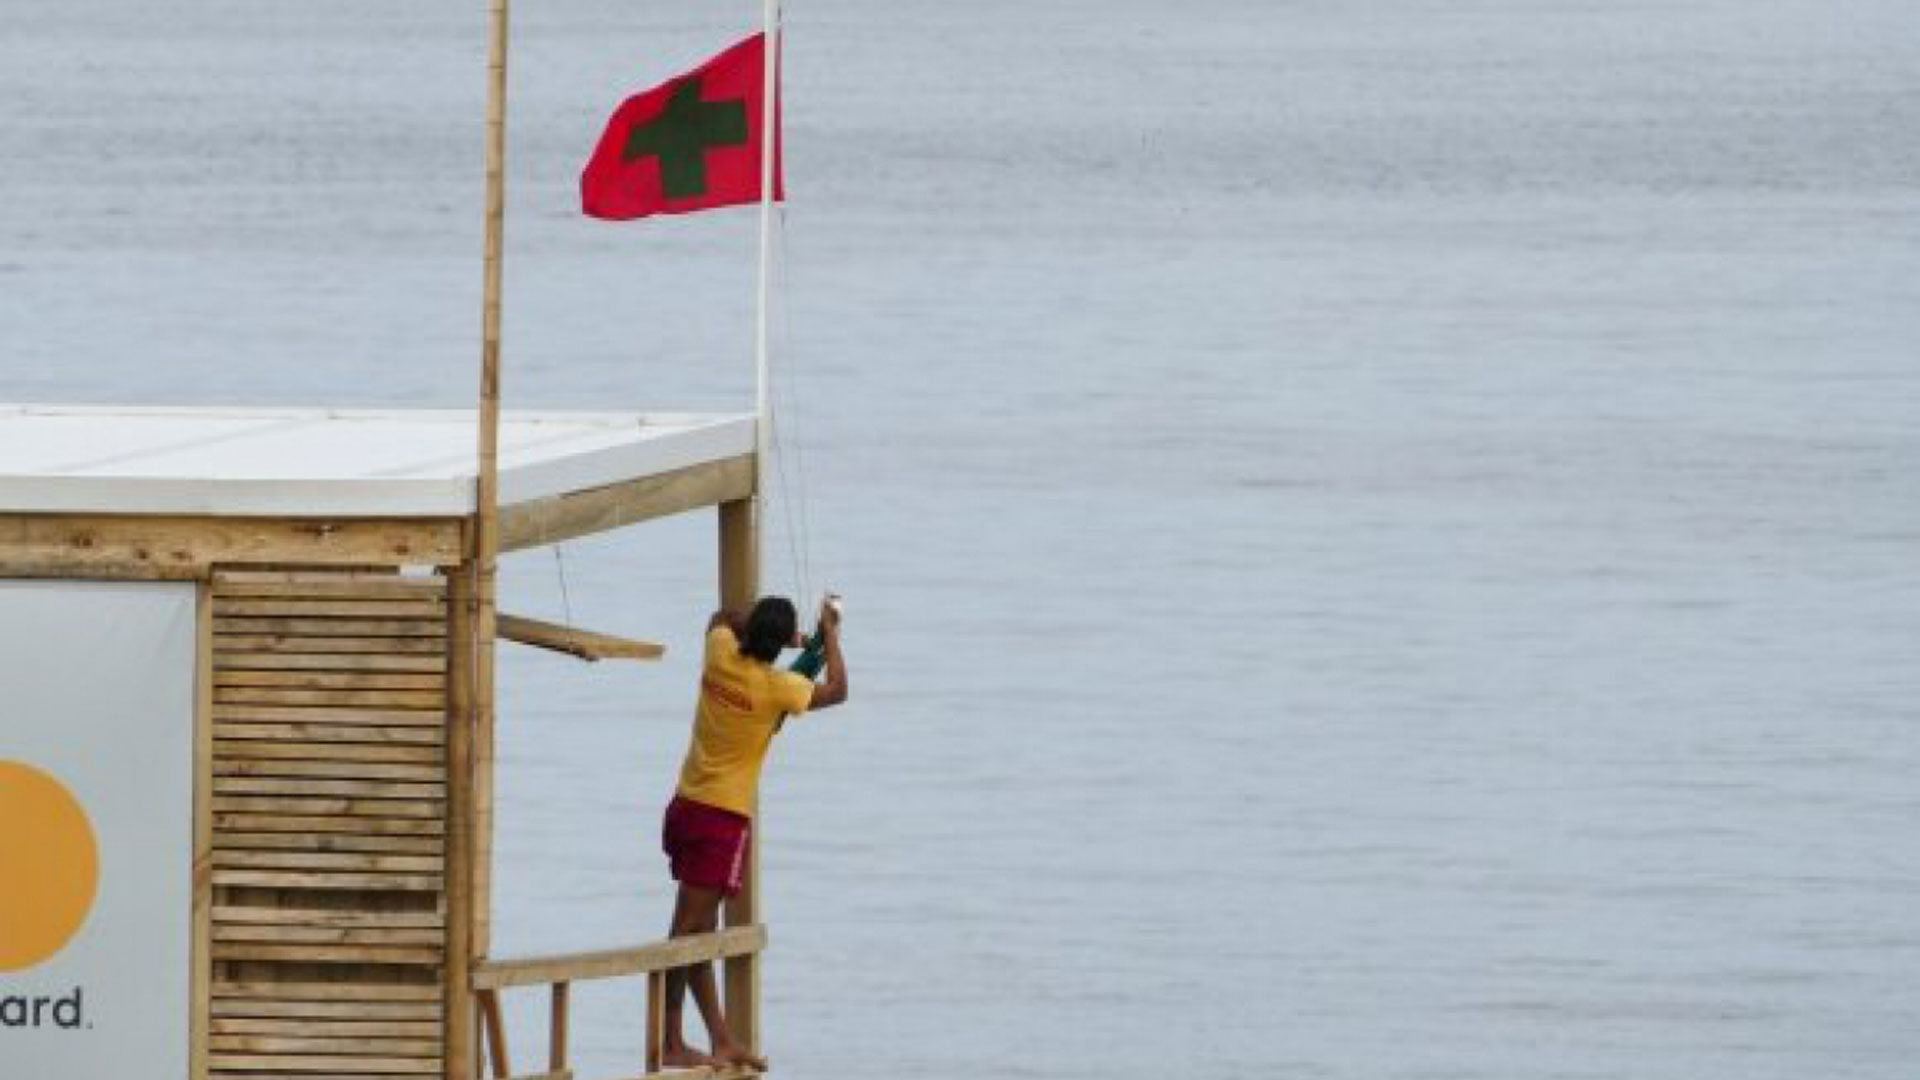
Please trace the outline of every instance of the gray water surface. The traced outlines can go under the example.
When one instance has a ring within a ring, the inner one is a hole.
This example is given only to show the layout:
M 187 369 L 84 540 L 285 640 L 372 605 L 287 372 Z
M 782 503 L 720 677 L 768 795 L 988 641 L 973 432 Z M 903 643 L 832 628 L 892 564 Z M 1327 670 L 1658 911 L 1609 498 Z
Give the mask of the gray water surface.
M 767 548 L 770 587 L 845 592 L 854 703 L 795 724 L 777 747 L 765 793 L 768 1047 L 784 1077 L 1910 1079 L 1920 1075 L 1920 731 L 1920 12 L 1897 0 L 1059 3 L 796 0 L 790 13 L 789 181 L 779 333 L 788 468 Z M 0 399 L 464 405 L 476 391 L 484 27 L 480 3 L 11 0 L 0 50 Z M 516 11 L 506 390 L 510 406 L 748 409 L 754 216 L 748 211 L 613 227 L 577 216 L 572 184 L 613 104 L 746 33 L 757 6 L 564 0 Z M 622 668 L 504 652 L 497 953 L 604 947 L 657 936 L 669 904 L 656 827 L 684 742 L 715 560 L 704 514 L 590 540 L 509 561 L 509 605 L 668 642 L 666 663 Z M 575 1036 L 582 1076 L 638 1071 L 640 987 L 582 987 Z M 517 1064 L 543 1062 L 542 1000 L 513 1003 Z

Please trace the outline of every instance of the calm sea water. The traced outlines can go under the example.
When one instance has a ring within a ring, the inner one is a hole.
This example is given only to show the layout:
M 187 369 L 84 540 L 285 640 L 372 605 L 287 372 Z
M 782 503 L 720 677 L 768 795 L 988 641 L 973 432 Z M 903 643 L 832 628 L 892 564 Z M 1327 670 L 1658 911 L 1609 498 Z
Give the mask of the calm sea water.
M 766 790 L 769 1047 L 782 1076 L 1797 1079 L 1920 1077 L 1920 20 L 1899 0 L 1057 3 L 800 0 L 791 12 L 790 207 L 779 328 L 787 468 L 767 550 L 771 586 L 847 593 L 854 704 L 796 724 L 779 745 Z M 482 4 L 12 0 L 0 49 L 0 398 L 48 401 L 466 404 L 477 383 Z M 565 0 L 516 13 L 507 394 L 511 405 L 740 410 L 750 402 L 751 214 L 607 227 L 575 215 L 572 182 L 612 104 L 745 32 L 755 6 Z M 689 723 L 698 635 L 713 592 L 713 525 L 705 514 L 513 559 L 510 605 L 669 642 L 666 663 L 623 668 L 504 653 L 498 953 L 602 947 L 658 936 L 669 900 L 655 834 Z M 639 987 L 583 988 L 577 1054 L 589 1077 L 638 1067 Z M 539 1000 L 514 1003 L 519 1064 L 543 1061 Z

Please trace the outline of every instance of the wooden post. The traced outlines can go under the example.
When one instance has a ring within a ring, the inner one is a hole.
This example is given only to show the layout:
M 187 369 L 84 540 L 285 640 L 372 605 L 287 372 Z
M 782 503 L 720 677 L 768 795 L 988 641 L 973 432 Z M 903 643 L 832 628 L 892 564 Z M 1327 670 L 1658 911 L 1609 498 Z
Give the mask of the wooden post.
M 551 995 L 549 1055 L 549 1072 L 556 1076 L 564 1074 L 568 1067 L 569 1045 L 570 982 L 561 981 L 552 984 Z
M 490 0 L 490 31 L 488 109 L 486 148 L 485 245 L 483 283 L 483 346 L 473 561 L 475 566 L 474 663 L 473 667 L 474 757 L 472 897 L 473 905 L 472 956 L 483 959 L 490 950 L 495 698 L 494 656 L 498 543 L 498 439 L 501 379 L 501 326 L 504 231 L 505 144 L 509 15 L 508 0 Z
M 476 1008 L 470 986 L 472 917 L 471 865 L 473 856 L 472 809 L 473 643 L 473 572 L 470 564 L 449 571 L 448 592 L 447 692 L 448 704 L 446 747 L 447 760 L 446 913 L 447 936 L 445 982 L 445 1080 L 476 1080 Z
M 759 585 L 759 539 L 757 498 L 723 503 L 719 509 L 719 589 L 723 607 L 744 611 L 755 601 Z M 732 1032 L 752 1053 L 761 1054 L 759 956 L 755 954 L 725 960 L 725 1013 Z M 726 902 L 724 913 L 726 926 L 742 926 L 760 923 L 760 850 L 764 840 L 757 806 L 749 859 L 741 891 Z
M 193 791 L 194 845 L 192 875 L 192 936 L 190 990 L 190 1080 L 206 1080 L 208 1075 L 211 996 L 212 841 L 211 798 L 213 739 L 212 703 L 213 699 L 213 609 L 211 580 L 204 580 L 197 586 L 196 607 L 195 741 Z
M 666 993 L 664 972 L 650 972 L 648 977 L 646 1039 L 644 1066 L 647 1075 L 660 1073 L 663 1068 L 664 1008 Z

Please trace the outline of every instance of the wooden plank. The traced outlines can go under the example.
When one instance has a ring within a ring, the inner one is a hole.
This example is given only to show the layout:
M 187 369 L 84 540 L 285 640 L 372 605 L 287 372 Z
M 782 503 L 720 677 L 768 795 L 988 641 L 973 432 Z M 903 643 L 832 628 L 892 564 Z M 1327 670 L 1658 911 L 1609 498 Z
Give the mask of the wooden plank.
M 441 728 L 445 723 L 445 717 L 440 711 L 425 709 L 378 709 L 374 708 L 308 707 L 254 704 L 235 704 L 223 705 L 216 702 L 212 709 L 215 721 L 248 723 L 275 722 L 325 723 L 336 724 L 361 724 L 379 727 L 412 727 Z
M 283 1069 L 269 1072 L 221 1070 L 217 1075 L 217 1080 L 369 1080 L 369 1074 L 364 1072 L 345 1073 L 321 1071 L 290 1072 Z M 437 1071 L 428 1075 L 439 1076 L 444 1075 Z
M 161 578 L 202 577 L 217 563 L 295 563 L 313 565 L 451 565 L 461 558 L 459 519 L 298 519 L 141 515 L 47 515 L 0 515 L 0 564 L 11 570 L 30 568 L 35 576 L 93 576 L 98 573 Z
M 441 691 L 395 690 L 353 690 L 349 689 L 307 690 L 270 687 L 233 687 L 217 685 L 215 689 L 215 704 L 227 706 L 256 704 L 273 707 L 317 706 L 326 707 L 359 707 L 401 710 L 430 710 L 437 714 L 445 707 Z
M 310 926 L 277 926 L 222 923 L 214 925 L 213 938 L 216 942 L 298 945 L 344 945 L 401 946 L 428 950 L 428 956 L 422 963 L 438 964 L 441 958 L 440 947 L 444 941 L 444 930 L 436 929 L 356 929 Z
M 442 856 L 445 844 L 438 836 L 369 835 L 345 832 L 271 831 L 247 832 L 225 831 L 216 839 L 220 848 L 230 850 L 257 850 L 332 852 L 358 852 Z
M 438 1058 L 416 1057 L 370 1057 L 341 1055 L 303 1056 L 216 1051 L 209 1055 L 211 1068 L 224 1072 L 258 1071 L 278 1076 L 290 1073 L 324 1073 L 349 1077 L 355 1074 L 394 1075 L 440 1075 L 443 1069 Z
M 333 1002 L 285 1001 L 235 998 L 213 1000 L 211 1008 L 214 1020 L 258 1018 L 293 1022 L 297 1024 L 347 1021 L 360 1022 L 406 1022 L 432 1024 L 437 1031 L 443 1029 L 442 1007 L 436 1002 L 401 1002 L 337 1001 Z
M 329 760 L 298 761 L 284 759 L 217 756 L 214 771 L 217 778 L 268 777 L 379 781 L 380 780 L 440 783 L 444 777 L 443 766 L 435 765 Z
M 319 570 L 310 568 L 220 567 L 216 575 L 216 585 L 222 588 L 246 589 L 262 585 L 269 586 L 316 585 L 346 588 L 379 588 L 386 585 L 404 585 L 411 588 L 436 588 L 441 579 L 436 576 L 403 576 L 393 567 L 344 568 Z
M 221 599 L 255 598 L 393 600 L 443 599 L 446 591 L 439 577 L 403 577 L 391 574 L 374 577 L 338 574 L 306 574 L 297 579 L 265 580 L 222 572 L 216 572 L 213 582 L 216 596 Z
M 217 653 L 224 655 L 236 652 L 253 652 L 280 655 L 361 653 L 373 654 L 439 656 L 445 653 L 445 642 L 439 638 L 358 637 L 227 632 L 216 626 L 215 648 Z
M 502 989 L 510 987 L 622 977 L 672 969 L 706 961 L 756 953 L 767 947 L 766 928 L 757 925 L 731 928 L 717 932 L 670 939 L 632 948 L 487 962 L 475 966 L 472 982 L 475 989 Z
M 445 660 L 440 654 L 404 655 L 389 655 L 377 652 L 293 652 L 216 650 L 215 655 L 222 672 L 265 671 L 387 672 L 403 673 L 444 674 Z
M 444 957 L 439 947 L 415 947 L 391 945 L 331 943 L 305 944 L 232 942 L 216 937 L 213 947 L 215 960 L 222 961 L 292 962 L 349 965 L 374 964 L 397 965 L 438 965 Z
M 438 801 L 444 797 L 444 785 L 440 783 L 342 780 L 309 778 L 255 777 L 216 775 L 213 788 L 216 796 L 232 796 L 253 795 L 288 798 L 319 798 L 332 797 L 367 800 L 415 801 L 422 800 Z
M 215 738 L 229 743 L 229 750 L 243 742 L 265 742 L 270 745 L 280 741 L 310 745 L 317 743 L 365 744 L 389 744 L 438 750 L 443 744 L 443 735 L 439 727 L 378 727 L 370 725 L 311 724 L 307 723 L 247 723 L 223 722 L 214 727 Z
M 399 984 L 235 981 L 223 980 L 215 982 L 214 997 L 220 998 L 275 1002 L 439 1002 L 444 989 L 438 984 Z
M 500 637 L 521 643 L 567 654 L 592 662 L 607 659 L 657 659 L 664 655 L 665 646 L 522 617 L 502 614 L 497 618 L 497 629 Z
M 318 816 L 242 813 L 215 813 L 215 828 L 230 835 L 297 834 L 305 833 L 355 835 L 371 839 L 379 837 L 406 837 L 437 838 L 444 834 L 445 824 L 437 816 L 425 818 L 401 818 L 354 816 Z
M 213 861 L 215 869 L 230 868 L 316 870 L 328 869 L 363 872 L 437 874 L 443 869 L 443 857 L 436 855 L 410 855 L 358 852 L 231 850 L 223 848 L 214 850 Z
M 748 498 L 755 488 L 752 455 L 740 456 L 579 492 L 556 496 L 502 508 L 500 520 L 500 550 L 507 552 L 556 543 L 581 536 L 607 531 L 663 516 Z
M 230 668 L 222 664 L 215 668 L 215 682 L 217 687 L 282 687 L 294 689 L 349 689 L 362 690 L 385 689 L 441 691 L 444 687 L 444 675 L 439 672 L 402 672 L 291 670 L 246 670 Z
M 439 1058 L 438 1040 L 396 1038 L 358 1039 L 350 1037 L 311 1036 L 253 1033 L 220 1034 L 212 1039 L 212 1050 L 219 1052 L 285 1054 L 340 1054 L 359 1055 L 376 1054 L 401 1058 Z
M 210 1033 L 222 1035 L 267 1035 L 290 1036 L 304 1035 L 327 1038 L 393 1038 L 438 1040 L 442 1033 L 438 1020 L 422 1020 L 408 1021 L 326 1020 L 310 1018 L 222 1017 L 212 1020 Z
M 217 1080 L 369 1080 L 368 1072 L 289 1072 L 283 1068 L 277 1072 L 234 1072 L 225 1069 L 217 1075 Z M 443 1076 L 438 1072 L 434 1072 L 434 1076 Z
M 347 891 L 379 890 L 401 892 L 439 892 L 443 883 L 441 875 L 383 873 L 315 872 L 221 868 L 216 867 L 213 872 L 213 882 L 216 886 Z
M 443 622 L 432 619 L 370 619 L 271 617 L 224 617 L 220 620 L 219 633 L 234 635 L 268 635 L 353 638 L 436 638 L 444 634 Z
M 444 773 L 444 753 L 438 745 L 414 743 L 390 743 L 370 744 L 336 741 L 237 741 L 219 737 L 224 728 L 216 731 L 215 751 L 222 759 L 237 760 L 331 761 L 339 762 L 430 765 L 437 777 Z
M 435 855 L 299 850 L 245 850 L 220 847 L 213 852 L 214 868 L 291 869 L 332 869 L 359 872 L 379 872 L 437 874 L 443 870 L 443 856 Z
M 213 916 L 215 922 L 232 925 L 270 925 L 319 926 L 358 929 L 439 929 L 445 926 L 444 916 L 436 911 L 382 911 L 344 910 L 329 908 L 270 908 L 228 905 L 214 907 Z
M 445 813 L 444 803 L 437 799 L 408 800 L 313 796 L 222 795 L 216 792 L 212 808 L 215 814 L 280 815 L 295 817 L 338 817 L 349 821 L 358 818 L 430 819 L 436 826 Z
M 329 597 L 231 598 L 221 595 L 215 599 L 215 614 L 223 619 L 237 617 L 342 618 L 359 620 L 380 619 L 417 619 L 438 621 L 444 617 L 444 606 L 437 597 L 406 599 L 380 599 L 353 597 Z
M 192 924 L 190 989 L 189 1080 L 203 1080 L 207 1075 L 210 985 L 212 976 L 211 913 L 214 905 L 211 866 L 215 823 L 211 807 L 211 766 L 214 750 L 212 706 L 213 623 L 210 587 L 202 583 L 196 593 L 196 649 L 193 794 L 194 845 L 192 879 Z

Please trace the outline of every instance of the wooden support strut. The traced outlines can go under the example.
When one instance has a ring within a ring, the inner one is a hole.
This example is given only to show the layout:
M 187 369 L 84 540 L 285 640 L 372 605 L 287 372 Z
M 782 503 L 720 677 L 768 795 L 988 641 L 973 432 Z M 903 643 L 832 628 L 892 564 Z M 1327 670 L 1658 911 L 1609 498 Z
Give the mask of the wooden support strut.
M 723 504 L 719 509 L 719 583 L 722 607 L 745 611 L 754 602 L 759 586 L 758 500 L 748 499 Z M 760 968 L 757 955 L 747 953 L 727 960 L 724 973 L 724 1011 L 733 1033 L 752 1054 L 762 1055 L 759 1009 L 761 997 Z M 754 837 L 740 891 L 726 901 L 722 914 L 727 928 L 760 925 L 760 852 L 764 843 L 760 816 L 756 807 Z
M 501 614 L 496 617 L 496 628 L 499 637 L 519 643 L 563 653 L 591 662 L 607 659 L 653 660 L 665 655 L 665 646 L 518 616 Z

